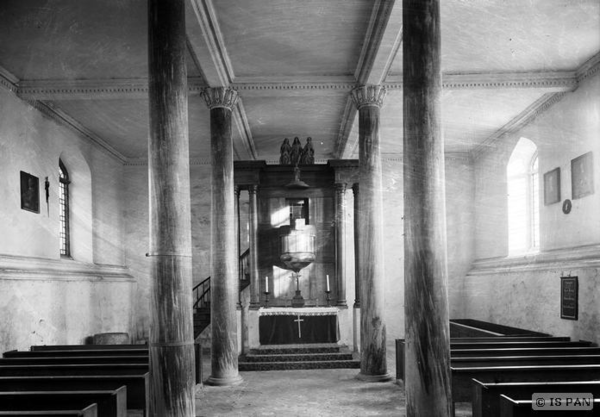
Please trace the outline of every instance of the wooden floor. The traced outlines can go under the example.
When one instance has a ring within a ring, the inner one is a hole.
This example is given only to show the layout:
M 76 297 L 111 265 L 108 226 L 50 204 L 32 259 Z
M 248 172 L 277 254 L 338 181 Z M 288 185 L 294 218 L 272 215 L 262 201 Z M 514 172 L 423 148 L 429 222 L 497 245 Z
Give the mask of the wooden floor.
M 359 370 L 355 369 L 327 369 L 325 370 L 305 370 L 241 372 L 244 382 L 236 387 L 224 387 L 198 386 L 196 396 L 196 416 L 209 417 L 231 417 L 235 416 L 254 417 L 265 416 L 282 417 L 355 417 L 378 416 L 392 417 L 405 416 L 404 389 L 395 382 L 375 383 L 362 382 L 355 378 Z M 395 378 L 395 348 L 393 344 L 387 346 L 388 370 Z M 456 417 L 471 417 L 471 404 L 458 404 Z M 210 374 L 210 356 L 206 353 L 203 358 L 203 371 L 205 380 Z

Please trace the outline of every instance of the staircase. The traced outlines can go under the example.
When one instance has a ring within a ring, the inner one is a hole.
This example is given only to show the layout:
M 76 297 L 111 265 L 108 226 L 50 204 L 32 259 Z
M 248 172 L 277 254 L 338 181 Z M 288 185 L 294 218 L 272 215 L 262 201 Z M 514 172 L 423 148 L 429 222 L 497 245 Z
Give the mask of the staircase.
M 211 298 L 210 289 L 210 281 L 211 277 L 207 277 L 193 288 L 194 297 L 193 312 L 194 338 L 196 339 L 210 323 L 211 319 L 210 315 L 211 313 L 210 302 Z M 250 285 L 250 278 L 248 256 L 249 258 L 249 248 L 240 256 L 239 265 L 239 291 L 241 292 Z
M 333 343 L 331 344 L 274 345 L 263 345 L 247 354 L 239 356 L 238 366 L 240 371 L 294 370 L 303 369 L 326 369 L 349 368 L 360 368 L 360 360 L 354 357 L 352 353 L 347 347 Z

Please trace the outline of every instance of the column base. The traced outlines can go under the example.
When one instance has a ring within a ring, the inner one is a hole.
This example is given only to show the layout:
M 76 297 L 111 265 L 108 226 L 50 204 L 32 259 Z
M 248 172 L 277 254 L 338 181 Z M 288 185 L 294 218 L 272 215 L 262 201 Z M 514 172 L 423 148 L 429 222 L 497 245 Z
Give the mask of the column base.
M 361 373 L 358 373 L 355 378 L 362 381 L 367 382 L 387 382 L 393 380 L 392 376 L 388 373 L 380 375 L 369 375 Z
M 228 377 L 215 377 L 211 376 L 207 379 L 205 383 L 212 386 L 234 386 L 239 385 L 242 381 L 243 383 L 243 379 L 239 374 L 234 376 Z

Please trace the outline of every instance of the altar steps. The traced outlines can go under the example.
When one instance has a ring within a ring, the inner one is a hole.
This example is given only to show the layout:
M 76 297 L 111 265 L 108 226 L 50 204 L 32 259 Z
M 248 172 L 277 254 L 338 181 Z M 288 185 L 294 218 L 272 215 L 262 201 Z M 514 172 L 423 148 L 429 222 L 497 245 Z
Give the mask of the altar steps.
M 240 371 L 294 370 L 303 369 L 329 369 L 352 368 L 360 368 L 360 361 L 356 359 L 346 346 L 341 346 L 334 344 L 317 344 L 313 345 L 281 345 L 263 346 L 239 357 L 238 366 Z

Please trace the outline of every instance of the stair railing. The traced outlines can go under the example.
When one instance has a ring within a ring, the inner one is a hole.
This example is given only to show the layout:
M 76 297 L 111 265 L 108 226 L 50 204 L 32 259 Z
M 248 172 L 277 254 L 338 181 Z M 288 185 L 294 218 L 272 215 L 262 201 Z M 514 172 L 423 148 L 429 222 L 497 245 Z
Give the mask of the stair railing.
M 208 307 L 210 307 L 210 277 L 208 277 L 193 287 L 194 299 L 193 309 Z M 240 291 L 247 287 L 250 282 L 249 251 L 249 248 L 239 257 L 239 269 Z

